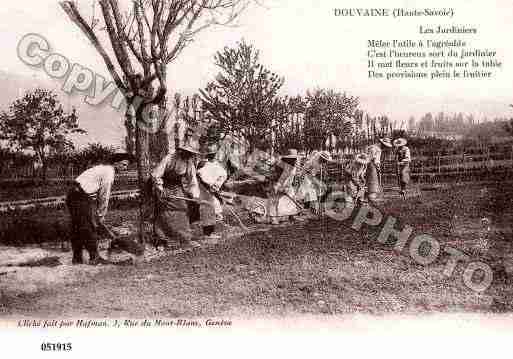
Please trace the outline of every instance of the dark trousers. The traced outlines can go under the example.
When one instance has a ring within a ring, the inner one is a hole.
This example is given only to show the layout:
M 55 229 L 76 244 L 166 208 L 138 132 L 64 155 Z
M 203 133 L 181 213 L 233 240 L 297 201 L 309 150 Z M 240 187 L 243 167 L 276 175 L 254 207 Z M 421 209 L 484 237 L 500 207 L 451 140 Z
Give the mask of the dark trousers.
M 199 204 L 189 202 L 188 205 L 189 221 L 191 225 L 196 222 L 200 221 L 201 219 L 201 209 Z M 215 232 L 215 224 L 213 225 L 204 225 L 203 228 L 203 234 L 206 235 L 210 235 Z
M 405 191 L 407 186 L 410 181 L 410 169 L 409 164 L 404 164 L 406 165 L 399 165 L 398 167 L 398 171 L 400 186 L 401 191 Z
M 67 194 L 66 203 L 70 213 L 72 230 L 71 233 L 71 244 L 73 252 L 73 263 L 83 263 L 82 252 L 84 248 L 88 251 L 90 260 L 98 258 L 98 236 L 94 218 L 95 207 L 94 202 L 81 188 L 79 184 L 74 184 Z

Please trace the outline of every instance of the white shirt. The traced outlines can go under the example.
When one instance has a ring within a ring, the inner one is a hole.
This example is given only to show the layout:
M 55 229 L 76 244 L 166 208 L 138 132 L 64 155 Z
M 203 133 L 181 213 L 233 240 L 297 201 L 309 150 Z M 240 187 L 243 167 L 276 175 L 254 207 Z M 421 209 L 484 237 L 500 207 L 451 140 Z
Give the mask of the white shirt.
M 207 162 L 202 168 L 200 168 L 197 172 L 202 181 L 211 186 L 214 191 L 219 191 L 221 187 L 227 179 L 227 172 L 217 160 Z
M 370 157 L 370 161 L 372 162 L 379 168 L 381 161 L 381 153 L 382 153 L 380 145 L 376 144 L 375 144 L 368 146 L 366 150 L 367 155 Z
M 97 165 L 83 172 L 76 180 L 80 185 L 84 192 L 91 196 L 96 196 L 97 202 L 97 217 L 100 219 L 104 217 L 107 211 L 112 185 L 114 181 L 114 176 L 115 172 L 114 167 L 107 165 Z
M 411 157 L 409 148 L 405 146 L 402 146 L 397 152 L 397 153 L 396 157 L 399 164 L 406 164 L 410 162 L 411 162 Z

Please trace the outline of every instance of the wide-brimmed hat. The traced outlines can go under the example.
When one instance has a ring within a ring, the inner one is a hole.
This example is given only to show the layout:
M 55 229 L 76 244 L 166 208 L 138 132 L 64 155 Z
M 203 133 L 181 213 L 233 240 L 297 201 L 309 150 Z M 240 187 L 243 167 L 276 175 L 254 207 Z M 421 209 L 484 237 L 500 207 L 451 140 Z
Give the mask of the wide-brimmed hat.
M 189 128 L 185 131 L 184 137 L 180 144 L 178 145 L 178 149 L 196 154 L 201 154 L 199 140 L 199 136 L 195 134 L 193 130 Z
M 380 137 L 379 142 L 382 144 L 387 147 L 392 147 L 392 144 L 390 139 L 386 137 L 385 138 L 381 138 Z
M 319 159 L 322 159 L 328 162 L 332 162 L 334 161 L 330 153 L 326 151 L 321 151 L 319 154 Z
M 284 158 L 297 159 L 298 157 L 298 151 L 295 149 L 289 149 L 286 154 L 285 154 L 280 157 Z
M 407 140 L 403 138 L 398 138 L 393 141 L 393 145 L 396 147 L 400 147 L 405 145 L 407 144 Z
M 363 164 L 368 164 L 370 160 L 368 155 L 364 153 L 360 153 L 356 155 L 354 160 L 355 160 L 356 163 Z

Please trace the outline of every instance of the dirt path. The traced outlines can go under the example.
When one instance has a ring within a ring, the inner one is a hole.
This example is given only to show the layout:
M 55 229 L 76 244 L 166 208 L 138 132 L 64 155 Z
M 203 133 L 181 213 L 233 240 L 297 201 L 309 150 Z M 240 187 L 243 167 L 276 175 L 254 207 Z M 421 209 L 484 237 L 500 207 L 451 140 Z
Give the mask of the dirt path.
M 70 283 L 58 283 L 33 293 L 3 298 L 1 318 L 30 317 L 150 318 L 161 317 L 248 317 L 362 313 L 375 314 L 397 313 L 410 314 L 441 312 L 512 312 L 513 287 L 508 277 L 496 278 L 489 290 L 481 294 L 472 291 L 463 284 L 460 272 L 449 278 L 442 275 L 447 259 L 443 256 L 428 267 L 415 264 L 405 253 L 399 254 L 375 240 L 377 232 L 367 228 L 357 233 L 348 227 L 352 222 L 340 223 L 329 219 L 325 221 L 314 220 L 294 226 L 276 228 L 266 233 L 257 233 L 187 252 L 164 256 L 147 263 L 126 267 L 114 267 L 88 274 Z M 425 193 L 422 197 L 390 202 L 386 211 L 418 230 L 430 233 L 443 243 L 449 243 L 473 255 L 501 262 L 511 233 L 510 220 L 513 206 L 502 188 L 464 187 Z M 480 225 L 483 217 L 489 218 L 490 229 Z

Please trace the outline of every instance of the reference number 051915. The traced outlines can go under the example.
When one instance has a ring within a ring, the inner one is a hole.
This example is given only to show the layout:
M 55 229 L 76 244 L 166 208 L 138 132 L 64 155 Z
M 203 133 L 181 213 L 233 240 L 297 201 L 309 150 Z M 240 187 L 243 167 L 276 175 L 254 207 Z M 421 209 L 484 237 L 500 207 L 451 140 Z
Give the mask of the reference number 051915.
M 72 344 L 70 343 L 55 343 L 43 342 L 41 345 L 41 351 L 54 351 L 52 352 L 59 351 L 71 351 L 72 349 Z

